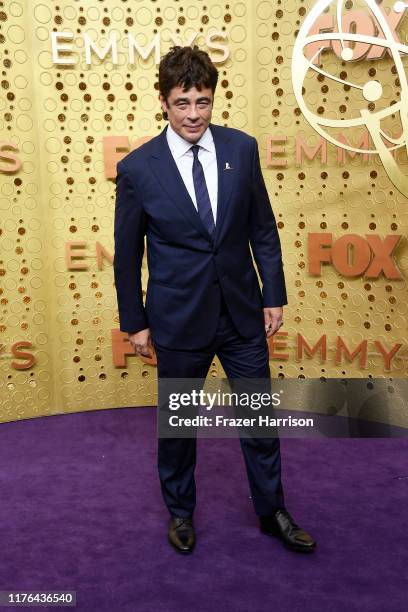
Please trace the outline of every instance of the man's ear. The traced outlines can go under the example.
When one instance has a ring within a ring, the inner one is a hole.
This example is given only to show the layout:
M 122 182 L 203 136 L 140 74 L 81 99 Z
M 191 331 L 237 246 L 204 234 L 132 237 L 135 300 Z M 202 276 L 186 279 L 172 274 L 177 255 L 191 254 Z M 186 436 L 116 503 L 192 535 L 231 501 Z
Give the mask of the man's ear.
M 168 106 L 167 101 L 162 94 L 160 94 L 159 98 L 162 109 L 162 112 L 166 112 L 168 110 Z
M 164 120 L 168 121 L 168 112 L 167 114 L 168 106 L 167 101 L 161 93 L 159 97 L 162 109 L 162 113 Z

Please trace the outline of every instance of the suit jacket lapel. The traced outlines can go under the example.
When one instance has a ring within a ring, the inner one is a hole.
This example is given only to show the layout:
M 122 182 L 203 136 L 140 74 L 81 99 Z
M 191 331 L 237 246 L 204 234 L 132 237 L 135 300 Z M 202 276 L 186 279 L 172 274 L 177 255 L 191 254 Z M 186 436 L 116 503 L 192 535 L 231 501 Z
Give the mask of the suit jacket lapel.
M 231 145 L 230 147 L 228 132 L 216 125 L 210 124 L 211 132 L 213 136 L 216 152 L 218 171 L 218 187 L 217 210 L 217 218 L 214 242 L 218 244 L 222 236 L 221 232 L 225 227 L 226 219 L 228 215 L 230 197 L 237 171 L 237 153 Z
M 158 181 L 180 211 L 206 239 L 211 241 L 211 237 L 203 224 L 185 185 L 169 147 L 167 142 L 166 133 L 167 128 L 157 137 L 155 149 L 149 160 L 152 169 Z

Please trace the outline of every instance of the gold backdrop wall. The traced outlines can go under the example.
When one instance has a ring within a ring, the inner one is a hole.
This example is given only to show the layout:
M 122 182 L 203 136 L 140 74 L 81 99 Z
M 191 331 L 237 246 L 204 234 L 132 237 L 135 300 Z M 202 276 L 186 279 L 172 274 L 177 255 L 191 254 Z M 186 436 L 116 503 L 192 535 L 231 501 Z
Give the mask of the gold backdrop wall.
M 280 228 L 289 298 L 283 331 L 270 346 L 272 375 L 318 377 L 405 376 L 408 356 L 406 275 L 408 264 L 406 240 L 407 198 L 392 183 L 379 156 L 346 155 L 343 164 L 338 161 L 339 150 L 329 143 L 326 162 L 321 156 L 296 160 L 297 147 L 317 147 L 320 137 L 300 110 L 292 82 L 292 54 L 300 26 L 316 2 L 287 0 L 220 3 L 216 1 L 92 0 L 0 0 L 0 373 L 1 421 L 76 411 L 155 404 L 156 367 L 124 353 L 126 335 L 119 332 L 112 264 L 115 186 L 108 169 L 122 152 L 115 151 L 115 137 L 128 137 L 130 142 L 158 134 L 165 126 L 158 101 L 155 53 L 129 64 L 127 38 L 130 32 L 145 49 L 158 33 L 161 56 L 169 49 L 176 35 L 182 44 L 193 42 L 212 53 L 220 72 L 213 122 L 247 131 L 258 138 L 266 183 Z M 351 234 L 361 237 L 402 235 L 392 255 L 401 278 L 344 276 L 331 264 L 322 265 L 320 276 L 311 274 L 308 246 L 312 234 L 332 234 L 332 241 Z M 374 77 L 383 83 L 383 98 L 391 105 L 401 89 L 391 55 L 347 63 L 332 53 L 324 52 L 325 67 L 345 79 L 363 81 Z M 309 80 L 304 92 L 320 114 L 339 118 L 361 109 L 361 98 L 317 72 Z M 86 63 L 84 33 L 102 47 L 113 33 L 118 37 L 118 62 L 110 53 L 102 60 L 92 51 L 91 63 Z M 75 65 L 53 62 L 51 33 L 69 32 L 69 52 L 58 51 L 60 58 L 75 60 Z M 326 343 L 326 356 L 320 348 L 312 357 L 300 352 L 300 333 L 311 349 L 319 340 Z M 397 28 L 400 41 L 407 42 L 408 24 L 402 17 Z M 368 10 L 366 2 L 347 2 L 343 11 Z M 389 352 L 399 344 L 387 370 L 381 349 Z M 362 134 L 352 128 L 347 136 L 357 147 Z M 406 151 L 398 152 L 399 167 L 407 166 Z M 209 375 L 222 375 L 220 364 L 215 360 Z M 230 56 L 222 62 L 223 50 L 215 50 L 215 43 L 228 50 Z M 388 14 L 395 3 L 382 3 L 382 8 Z M 366 340 L 367 344 L 352 358 L 353 350 Z M 270 152 L 275 146 L 284 146 L 284 153 Z

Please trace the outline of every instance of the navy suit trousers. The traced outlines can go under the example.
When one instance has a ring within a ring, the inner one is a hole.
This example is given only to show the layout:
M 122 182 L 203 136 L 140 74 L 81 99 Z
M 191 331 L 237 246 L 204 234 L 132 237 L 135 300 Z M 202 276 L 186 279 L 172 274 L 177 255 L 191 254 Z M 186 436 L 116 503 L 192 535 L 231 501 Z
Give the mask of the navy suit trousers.
M 189 378 L 204 379 L 216 354 L 228 378 L 248 378 L 270 379 L 268 346 L 264 332 L 259 335 L 249 339 L 242 338 L 234 326 L 223 298 L 222 300 L 216 336 L 210 346 L 199 350 L 175 350 L 155 345 L 157 358 L 158 376 L 162 378 Z M 196 493 L 194 474 L 196 462 L 196 438 L 158 438 L 158 468 L 163 498 L 172 516 L 186 517 L 192 515 L 195 509 Z M 256 514 L 260 516 L 272 514 L 278 507 L 284 507 L 284 499 L 281 476 L 280 438 L 260 438 L 240 437 L 240 442 L 245 462 L 252 499 Z

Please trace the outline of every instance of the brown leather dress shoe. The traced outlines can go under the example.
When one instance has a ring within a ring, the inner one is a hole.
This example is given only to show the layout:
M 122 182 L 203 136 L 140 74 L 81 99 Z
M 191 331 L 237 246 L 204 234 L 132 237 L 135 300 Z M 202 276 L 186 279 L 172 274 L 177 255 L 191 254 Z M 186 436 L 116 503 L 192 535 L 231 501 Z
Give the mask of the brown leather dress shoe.
M 192 552 L 195 544 L 195 534 L 192 519 L 192 517 L 187 518 L 177 517 L 173 516 L 170 521 L 168 536 L 169 541 L 174 548 L 180 553 L 187 554 Z
M 316 543 L 311 536 L 298 526 L 286 509 L 278 509 L 274 515 L 260 517 L 260 530 L 265 534 L 277 537 L 282 541 L 285 547 L 298 552 L 312 552 L 316 547 Z

